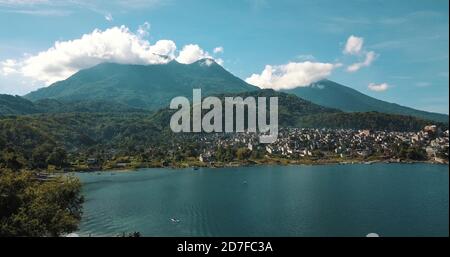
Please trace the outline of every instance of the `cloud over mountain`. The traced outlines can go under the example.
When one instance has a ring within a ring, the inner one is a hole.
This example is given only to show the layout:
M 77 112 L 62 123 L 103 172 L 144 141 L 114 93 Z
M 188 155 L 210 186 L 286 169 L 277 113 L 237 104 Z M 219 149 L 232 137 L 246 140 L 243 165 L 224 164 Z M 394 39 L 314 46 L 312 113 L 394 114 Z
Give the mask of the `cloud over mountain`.
M 253 74 L 245 80 L 246 82 L 257 86 L 261 88 L 271 88 L 277 90 L 308 86 L 313 83 L 326 78 L 330 76 L 333 70 L 344 65 L 341 63 L 328 63 L 316 62 L 314 56 L 310 55 L 301 55 L 297 57 L 304 62 L 290 62 L 287 64 L 274 66 L 270 65 L 266 65 L 263 71 L 259 74 Z M 364 38 L 351 35 L 347 40 L 342 53 L 359 59 L 360 61 L 347 66 L 346 70 L 349 72 L 355 72 L 364 67 L 370 66 L 378 55 L 373 51 L 367 51 L 364 46 Z
M 201 59 L 208 58 L 212 58 L 209 54 L 209 53 L 200 48 L 197 44 L 190 44 L 183 47 L 183 48 L 176 59 L 179 63 L 189 64 Z
M 4 76 L 15 72 L 36 81 L 40 81 L 48 85 L 57 81 L 65 79 L 80 70 L 91 67 L 103 62 L 111 62 L 123 64 L 161 64 L 166 63 L 174 59 L 182 63 L 188 64 L 204 58 L 212 58 L 208 53 L 195 44 L 184 46 L 178 55 L 176 43 L 171 40 L 159 40 L 152 44 L 148 40 L 144 39 L 148 35 L 148 31 L 151 26 L 147 23 L 143 23 L 136 32 L 131 31 L 128 27 L 124 26 L 110 28 L 103 31 L 98 29 L 75 40 L 63 41 L 58 41 L 50 48 L 46 50 L 19 60 L 9 60 L 0 62 L 0 70 Z M 222 60 L 216 60 L 220 64 Z
M 368 86 L 369 90 L 373 91 L 378 92 L 386 91 L 389 87 L 390 86 L 386 83 L 377 84 L 373 83 L 370 83 Z
M 271 88 L 277 90 L 286 89 L 290 89 L 298 87 L 306 86 L 323 79 L 329 76 L 334 69 L 341 66 L 341 64 L 324 63 L 307 61 L 305 62 L 291 62 L 287 64 L 274 66 L 270 65 L 266 65 L 264 70 L 259 74 L 254 74 L 245 80 L 250 84 L 255 85 L 261 88 Z

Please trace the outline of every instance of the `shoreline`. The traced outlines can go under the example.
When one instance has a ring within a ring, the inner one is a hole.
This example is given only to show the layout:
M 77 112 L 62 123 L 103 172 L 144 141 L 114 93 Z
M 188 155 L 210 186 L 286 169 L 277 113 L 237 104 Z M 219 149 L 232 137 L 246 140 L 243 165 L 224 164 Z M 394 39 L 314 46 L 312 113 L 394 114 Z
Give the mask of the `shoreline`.
M 373 160 L 369 161 L 359 160 L 337 161 L 332 160 L 312 161 L 305 161 L 282 159 L 280 160 L 265 160 L 256 162 L 255 160 L 240 162 L 218 163 L 211 164 L 205 163 L 202 165 L 194 165 L 187 163 L 183 163 L 183 165 L 169 165 L 165 166 L 161 165 L 140 165 L 136 167 L 126 167 L 122 168 L 118 167 L 99 167 L 98 169 L 80 170 L 72 170 L 68 172 L 82 173 L 107 172 L 133 172 L 142 169 L 151 169 L 155 168 L 162 169 L 192 169 L 209 168 L 216 169 L 222 168 L 264 166 L 294 166 L 299 165 L 314 166 L 337 165 L 345 165 L 362 164 L 366 165 L 381 164 L 421 164 L 444 165 L 449 165 L 449 162 L 425 161 L 401 160 Z

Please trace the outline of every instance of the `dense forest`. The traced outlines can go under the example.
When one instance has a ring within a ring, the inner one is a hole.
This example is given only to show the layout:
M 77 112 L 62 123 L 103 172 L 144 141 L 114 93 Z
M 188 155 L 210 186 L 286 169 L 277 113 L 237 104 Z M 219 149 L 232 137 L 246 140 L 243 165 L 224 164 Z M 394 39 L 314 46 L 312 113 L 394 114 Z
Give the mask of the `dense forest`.
M 299 119 L 298 127 L 313 128 L 322 128 L 345 129 L 351 128 L 352 129 L 371 129 L 381 131 L 396 131 L 401 132 L 418 131 L 430 124 L 437 124 L 444 129 L 448 127 L 448 125 L 444 123 L 434 122 L 410 116 L 404 116 L 374 112 L 368 112 L 364 113 L 325 113 L 313 115 L 308 115 Z

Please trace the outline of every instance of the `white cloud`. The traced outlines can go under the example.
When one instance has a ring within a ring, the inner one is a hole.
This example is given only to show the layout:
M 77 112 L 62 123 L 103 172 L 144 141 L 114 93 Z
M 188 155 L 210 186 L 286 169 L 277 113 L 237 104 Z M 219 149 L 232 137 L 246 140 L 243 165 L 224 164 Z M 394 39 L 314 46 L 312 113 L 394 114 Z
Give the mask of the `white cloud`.
M 376 55 L 375 52 L 371 51 L 369 52 L 367 52 L 365 58 L 363 62 L 361 62 L 355 63 L 347 67 L 347 71 L 349 72 L 353 72 L 357 71 L 363 67 L 367 67 L 371 65 L 374 60 L 376 59 Z
M 224 52 L 224 48 L 221 46 L 214 48 L 213 53 L 216 54 L 223 53 Z
M 57 42 L 50 49 L 16 62 L 16 70 L 25 76 L 48 84 L 65 79 L 81 69 L 88 68 L 103 62 L 113 62 L 127 64 L 155 64 L 167 62 L 175 57 L 176 46 L 174 42 L 170 40 L 161 40 L 152 45 L 147 41 L 142 39 L 137 35 L 133 33 L 125 26 L 115 27 L 103 31 L 96 29 L 92 33 L 83 35 L 81 38 L 69 41 Z M 2 69 L 8 68 L 3 62 Z
M 363 49 L 364 39 L 361 37 L 357 37 L 353 35 L 351 35 L 347 40 L 344 50 L 344 54 L 356 55 L 361 53 L 362 49 Z
M 113 18 L 111 13 L 107 13 L 105 16 L 105 19 L 110 22 L 113 21 Z
M 379 84 L 371 83 L 368 86 L 369 90 L 377 92 L 381 92 L 386 91 L 389 87 L 390 86 L 386 83 Z
M 351 35 L 347 40 L 345 47 L 343 51 L 344 54 L 352 55 L 356 55 L 360 58 L 363 58 L 359 56 L 364 56 L 364 60 L 363 61 L 352 64 L 347 67 L 347 71 L 350 72 L 355 72 L 362 68 L 363 67 L 367 67 L 371 65 L 372 63 L 376 58 L 377 57 L 375 52 L 373 51 L 366 51 L 364 48 L 364 40 L 362 37 L 358 37 L 353 35 Z
M 209 58 L 222 65 L 223 61 L 219 59 L 212 58 L 209 53 L 205 51 L 196 44 L 187 45 L 178 54 L 175 42 L 171 40 L 160 40 L 152 44 L 147 40 L 143 38 L 148 35 L 149 23 L 145 23 L 134 33 L 128 28 L 124 26 L 110 28 L 103 31 L 98 29 L 77 39 L 67 41 L 57 42 L 50 48 L 33 55 L 28 55 L 22 59 L 15 60 L 11 59 L 0 61 L 0 75 L 7 76 L 14 74 L 16 76 L 20 75 L 25 79 L 41 83 L 35 83 L 35 85 L 50 84 L 67 78 L 80 70 L 92 67 L 103 62 L 111 62 L 123 64 L 163 64 L 175 59 L 180 63 L 189 64 L 201 59 Z
M 18 65 L 16 61 L 12 59 L 7 59 L 7 60 L 0 62 L 0 74 L 4 76 L 7 76 L 11 74 L 18 73 L 17 68 Z
M 208 52 L 205 51 L 195 44 L 190 44 L 185 46 L 184 46 L 182 50 L 180 51 L 179 55 L 176 59 L 179 63 L 188 64 L 195 62 L 202 59 L 208 58 L 212 59 Z
M 257 86 L 261 88 L 271 88 L 277 90 L 286 89 L 290 89 L 298 87 L 309 86 L 310 84 L 318 81 L 324 79 L 329 76 L 334 69 L 341 66 L 341 64 L 337 64 L 313 62 L 305 61 L 307 62 L 291 62 L 285 65 L 281 65 L 275 66 L 267 65 L 261 74 L 254 74 L 247 78 L 246 82 Z
M 150 25 L 148 22 L 143 23 L 145 24 L 140 25 L 137 31 L 138 36 L 141 38 L 147 37 L 149 35 Z

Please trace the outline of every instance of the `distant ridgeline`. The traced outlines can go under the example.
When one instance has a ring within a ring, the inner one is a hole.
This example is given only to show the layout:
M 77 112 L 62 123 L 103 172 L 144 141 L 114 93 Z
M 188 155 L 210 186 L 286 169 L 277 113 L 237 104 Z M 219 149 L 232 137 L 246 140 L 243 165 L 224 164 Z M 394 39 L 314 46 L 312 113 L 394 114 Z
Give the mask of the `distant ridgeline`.
M 349 87 L 327 80 L 323 80 L 306 87 L 300 87 L 289 90 L 285 90 L 285 92 L 294 94 L 302 98 L 320 105 L 333 108 L 339 109 L 346 112 L 376 112 L 412 116 L 424 119 L 447 123 L 449 122 L 449 116 L 444 114 L 435 113 L 418 110 L 400 105 L 379 100 L 361 93 Z
M 279 125 L 283 127 L 318 128 L 345 129 L 370 129 L 382 131 L 397 131 L 401 132 L 410 131 L 418 131 L 427 125 L 431 124 L 435 124 L 444 129 L 448 128 L 448 123 L 427 120 L 411 116 L 388 114 L 376 112 L 344 112 L 340 110 L 321 106 L 305 100 L 294 95 L 267 89 L 236 94 L 227 94 L 215 95 L 223 101 L 224 97 L 240 97 L 245 98 L 249 96 L 258 97 L 278 97 L 279 107 L 278 113 Z M 158 111 L 152 116 L 155 123 L 168 127 L 170 122 L 170 118 L 175 111 L 167 108 Z M 244 120 L 247 121 L 247 111 Z M 209 110 L 203 110 L 203 114 Z
M 376 112 L 344 112 L 340 110 L 315 104 L 294 95 L 267 89 L 240 93 L 223 93 L 214 95 L 222 99 L 227 96 L 230 97 L 240 97 L 245 98 L 249 96 L 258 97 L 268 97 L 275 96 L 279 98 L 279 125 L 287 127 L 343 128 L 363 129 L 367 128 L 379 130 L 398 131 L 414 131 L 419 130 L 428 124 L 439 124 L 445 127 L 448 122 L 438 122 L 410 116 L 387 114 Z M 168 126 L 170 121 L 170 116 L 174 111 L 168 109 L 168 107 L 155 111 L 151 111 L 139 108 L 132 107 L 112 100 L 65 100 L 45 99 L 32 102 L 23 98 L 18 96 L 0 95 L 0 116 L 21 115 L 45 114 L 94 113 L 115 114 L 126 113 L 129 117 L 133 113 L 145 114 L 151 116 L 157 126 Z

